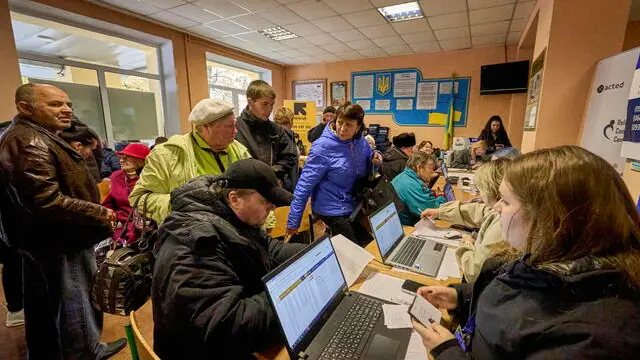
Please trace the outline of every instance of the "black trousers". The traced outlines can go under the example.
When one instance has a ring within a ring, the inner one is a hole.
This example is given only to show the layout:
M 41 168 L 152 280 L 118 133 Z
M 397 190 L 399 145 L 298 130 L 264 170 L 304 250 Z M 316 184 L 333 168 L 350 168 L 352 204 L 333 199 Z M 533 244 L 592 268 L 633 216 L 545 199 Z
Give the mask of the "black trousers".
M 2 283 L 7 304 L 7 308 L 9 312 L 17 312 L 23 309 L 23 293 L 22 284 L 23 280 L 22 263 L 22 258 L 16 250 L 9 247 L 2 241 L 0 239 L 0 261 L 3 265 L 2 272 Z
M 368 230 L 360 224 L 357 220 L 353 222 L 349 222 L 349 216 L 330 216 L 318 215 L 319 218 L 326 224 L 330 231 L 330 235 L 333 236 L 340 234 L 357 244 L 363 247 L 370 243 L 373 239 Z

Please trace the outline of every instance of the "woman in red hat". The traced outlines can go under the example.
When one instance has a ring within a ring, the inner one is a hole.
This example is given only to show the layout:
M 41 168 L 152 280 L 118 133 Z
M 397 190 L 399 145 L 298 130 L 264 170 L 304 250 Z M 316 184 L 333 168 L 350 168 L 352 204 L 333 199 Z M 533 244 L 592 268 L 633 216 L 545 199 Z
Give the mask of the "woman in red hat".
M 150 152 L 150 148 L 141 143 L 133 143 L 128 145 L 121 151 L 116 153 L 120 158 L 121 170 L 113 172 L 110 178 L 111 182 L 110 192 L 103 202 L 103 206 L 114 210 L 116 214 L 119 226 L 114 232 L 113 239 L 126 245 L 135 241 L 137 237 L 133 221 L 128 223 L 127 230 L 122 227 L 126 222 L 132 210 L 132 207 L 128 198 L 134 187 L 144 166 L 146 158 Z

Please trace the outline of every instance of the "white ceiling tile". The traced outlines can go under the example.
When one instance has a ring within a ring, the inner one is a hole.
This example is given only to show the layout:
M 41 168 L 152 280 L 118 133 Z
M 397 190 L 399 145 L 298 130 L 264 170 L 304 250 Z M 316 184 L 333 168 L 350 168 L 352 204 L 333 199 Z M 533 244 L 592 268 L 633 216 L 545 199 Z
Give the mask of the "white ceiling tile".
M 442 49 L 445 50 L 453 50 L 470 48 L 471 47 L 471 43 L 469 39 L 452 39 L 454 40 L 449 40 L 441 41 L 439 42 Z
M 148 3 L 152 4 L 153 5 L 162 9 L 167 9 L 182 5 L 184 5 L 186 2 L 182 0 L 138 0 L 139 2 Z
M 334 53 L 346 52 L 351 51 L 351 48 L 344 44 L 339 42 L 338 42 L 331 44 L 322 46 L 322 48 L 323 48 L 329 52 Z
M 439 43 L 436 41 L 433 41 L 429 42 L 424 42 L 420 43 L 410 44 L 411 49 L 417 53 L 420 52 L 435 51 L 439 51 L 440 49 Z
M 337 39 L 341 41 L 346 42 L 366 39 L 366 38 L 361 32 L 356 29 L 340 31 L 335 32 L 331 32 L 331 35 L 335 37 Z
M 262 55 L 270 59 L 277 60 L 287 58 L 278 52 L 268 52 L 263 54 Z
M 434 16 L 428 18 L 429 24 L 433 30 L 438 30 L 457 27 L 468 26 L 468 12 L 464 11 L 466 12 L 461 12 L 444 15 Z
M 481 36 L 497 34 L 504 34 L 508 31 L 509 25 L 509 21 L 503 21 L 499 22 L 477 25 L 471 25 L 471 36 Z
M 316 45 L 327 45 L 336 42 L 335 38 L 330 35 L 326 33 L 321 34 L 312 35 L 305 37 L 308 41 Z
M 277 25 L 260 16 L 256 14 L 248 14 L 240 16 L 233 18 L 233 22 L 243 26 L 251 30 L 258 31 L 263 30 L 270 28 L 276 27 Z
M 142 2 L 126 0 L 102 0 L 105 2 L 112 5 L 143 15 L 148 15 L 157 12 L 161 11 L 162 9 L 147 2 Z
M 225 44 L 240 48 L 246 48 L 251 46 L 252 44 L 249 43 L 236 37 L 224 37 L 226 38 L 217 39 L 217 41 L 219 41 Z
M 336 53 L 335 55 L 340 58 L 347 60 L 350 60 L 359 59 L 363 58 L 362 54 L 359 53 L 355 51 L 352 50 L 347 52 L 341 53 Z
M 338 57 L 330 53 L 325 53 L 323 54 L 317 55 L 316 57 L 324 62 L 334 62 L 342 60 Z
M 469 27 L 461 27 L 459 28 L 447 29 L 434 31 L 435 35 L 438 40 L 445 40 L 465 38 L 468 39 L 470 35 L 469 34 Z
M 286 58 L 279 61 L 287 65 L 300 65 L 304 64 L 303 62 L 296 58 Z
M 508 4 L 512 4 L 516 2 L 516 0 L 468 0 L 468 5 L 470 10 L 485 8 L 494 7 Z
M 507 37 L 507 44 L 518 44 L 521 36 L 521 32 L 510 32 Z
M 391 23 L 391 25 L 395 30 L 399 34 L 407 34 L 416 33 L 424 31 L 429 31 L 431 30 L 425 18 L 420 18 L 422 19 L 417 19 L 405 21 Z
M 373 39 L 374 44 L 375 43 L 386 50 L 386 47 L 392 47 L 400 45 L 404 45 L 404 41 L 399 36 L 395 35 L 391 36 L 383 37 L 381 38 Z
M 190 4 L 186 4 L 184 5 L 170 9 L 169 11 L 176 14 L 200 23 L 205 23 L 213 21 L 222 19 L 221 17 L 207 12 L 200 8 L 194 5 Z
M 326 53 L 326 50 L 318 46 L 314 47 L 306 48 L 299 49 L 299 51 L 311 56 L 315 56 L 317 55 Z
M 247 41 L 251 43 L 260 44 L 269 44 L 273 42 L 273 41 L 262 34 L 257 32 L 251 32 L 249 33 L 241 34 L 234 36 L 237 38 Z
M 265 10 L 259 13 L 260 16 L 268 20 L 281 26 L 286 25 L 295 24 L 304 22 L 304 19 L 300 17 L 290 10 L 283 6 L 278 6 L 280 7 Z
M 457 12 L 466 11 L 467 7 L 466 0 L 420 0 L 420 4 L 422 9 L 425 16 L 434 16 L 452 13 Z
M 373 7 L 369 1 L 370 0 L 350 0 L 346 1 L 344 0 L 324 0 L 325 3 L 331 7 L 335 11 L 340 14 L 345 14 L 347 13 L 372 9 Z
M 501 6 L 497 7 L 475 10 L 471 10 L 469 14 L 470 24 L 473 25 L 494 22 L 506 20 L 510 20 L 512 17 L 515 4 Z
M 306 55 L 305 54 L 297 50 L 293 49 L 292 50 L 280 51 L 284 56 L 292 58 L 302 57 Z
M 280 42 L 289 46 L 292 48 L 298 49 L 303 48 L 316 46 L 307 40 L 301 37 L 297 38 L 285 40 L 280 41 Z
M 149 15 L 150 18 L 181 28 L 186 28 L 198 25 L 198 23 L 183 17 L 167 11 L 160 12 Z
M 364 49 L 376 47 L 376 46 L 372 41 L 368 40 L 361 40 L 359 41 L 355 41 L 347 43 L 348 46 L 353 49 L 359 51 Z
M 313 20 L 311 22 L 318 27 L 326 31 L 331 32 L 344 30 L 353 29 L 353 26 L 342 17 L 340 16 L 334 16 L 326 18 Z
M 293 50 L 293 49 L 285 44 L 282 43 L 282 41 L 273 41 L 266 46 L 267 51 L 280 51 Z
M 481 36 L 472 36 L 472 42 L 473 46 L 484 46 L 497 45 L 501 45 L 505 44 L 505 40 L 507 35 L 506 33 L 502 34 L 497 34 Z
M 231 2 L 248 10 L 253 12 L 260 11 L 280 6 L 276 1 L 272 0 L 230 0 Z
M 191 27 L 187 30 L 189 31 L 208 38 L 218 38 L 222 37 L 227 36 L 227 34 L 202 25 L 197 25 L 199 26 Z
M 361 50 L 357 50 L 364 56 L 373 58 L 376 57 L 385 57 L 389 55 L 383 50 L 377 47 L 376 47 L 365 49 Z
M 407 46 L 405 45 L 396 45 L 398 46 L 389 47 L 385 47 L 384 50 L 390 55 L 399 55 L 412 54 L 413 50 Z
M 412 0 L 370 0 L 372 4 L 376 7 L 382 7 L 400 4 L 405 3 L 410 1 Z
M 430 32 L 426 32 L 411 34 L 401 35 L 402 37 L 407 43 L 411 44 L 418 43 L 431 42 L 436 40 L 435 36 L 434 36 L 433 32 L 429 31 Z
M 526 2 L 519 2 L 516 7 L 513 18 L 516 19 L 527 19 L 534 8 L 535 7 L 536 1 L 528 1 Z
M 515 20 L 515 19 L 511 21 L 511 24 L 509 30 L 511 32 L 521 32 L 523 29 L 526 23 L 526 19 L 519 19 Z
M 248 13 L 248 11 L 229 2 L 225 0 L 200 0 L 193 3 L 193 4 L 213 13 L 221 17 L 226 18 L 243 14 Z
M 309 22 L 302 22 L 284 26 L 282 27 L 294 33 L 299 36 L 305 36 L 323 33 L 324 31 L 316 26 Z
M 252 31 L 232 21 L 228 20 L 218 20 L 220 21 L 211 22 L 204 25 L 210 27 L 214 29 L 232 35 Z
M 301 0 L 275 0 L 278 2 L 282 4 L 287 4 L 300 1 Z
M 288 8 L 304 18 L 310 20 L 318 19 L 338 15 L 331 8 L 322 2 L 318 2 L 314 0 L 306 0 L 298 2 L 287 5 Z
M 302 56 L 304 57 L 299 57 L 298 60 L 306 64 L 317 63 L 323 61 L 315 57 L 309 56 Z
M 376 25 L 387 24 L 387 22 L 381 14 L 375 9 L 372 9 L 343 15 L 351 24 L 357 28 L 368 26 Z
M 366 36 L 371 39 L 376 38 L 395 35 L 396 34 L 392 27 L 388 24 L 381 24 L 383 25 L 378 25 L 365 27 L 361 27 L 359 30 Z

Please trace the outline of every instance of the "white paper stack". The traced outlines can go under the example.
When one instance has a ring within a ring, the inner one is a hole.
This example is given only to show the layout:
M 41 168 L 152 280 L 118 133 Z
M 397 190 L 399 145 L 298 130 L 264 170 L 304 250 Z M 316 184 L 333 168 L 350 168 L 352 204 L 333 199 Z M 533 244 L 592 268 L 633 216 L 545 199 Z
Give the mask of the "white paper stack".
M 414 296 L 406 293 L 402 292 L 401 287 L 404 281 L 405 280 L 379 273 L 373 273 L 366 279 L 358 291 L 358 292 L 381 299 L 398 304 L 402 304 L 409 305 L 413 302 Z
M 436 277 L 439 280 L 445 280 L 450 277 L 453 278 L 462 278 L 461 272 L 456 259 L 456 249 L 452 248 L 447 248 L 440 268 Z
M 411 328 L 412 326 L 410 315 L 409 316 L 408 311 L 409 305 L 401 305 L 383 304 L 384 322 L 386 327 L 390 329 Z
M 374 256 L 365 250 L 342 235 L 338 235 L 331 238 L 332 243 L 338 259 L 339 264 L 347 282 L 348 286 L 352 286 L 358 278 L 364 269 L 373 258 L 374 260 Z
M 423 360 L 428 359 L 427 352 L 422 342 L 422 339 L 418 333 L 413 329 L 410 340 L 405 357 L 405 360 Z

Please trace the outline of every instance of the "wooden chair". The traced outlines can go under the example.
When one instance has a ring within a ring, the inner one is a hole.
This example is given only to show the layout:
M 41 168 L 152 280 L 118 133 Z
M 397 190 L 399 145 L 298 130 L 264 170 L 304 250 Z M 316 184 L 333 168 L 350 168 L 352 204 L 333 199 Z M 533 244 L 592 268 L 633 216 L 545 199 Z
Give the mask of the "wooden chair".
M 106 179 L 97 184 L 97 185 L 100 195 L 100 203 L 102 203 L 110 192 L 110 186 L 111 184 L 109 180 Z
M 130 318 L 130 325 L 131 329 L 125 329 L 127 333 L 127 336 L 133 360 L 160 360 L 160 358 L 154 353 L 153 348 L 149 344 L 143 337 L 139 327 L 136 320 L 135 311 L 131 311 L 129 316 Z
M 290 210 L 290 207 L 286 206 L 277 208 L 274 211 L 276 219 L 276 225 L 272 230 L 271 228 L 270 237 L 275 238 L 284 237 L 286 233 L 287 227 L 287 222 Z M 313 242 L 313 228 L 311 225 L 312 219 L 311 212 L 311 208 L 310 201 L 308 201 L 303 214 L 301 223 L 298 232 L 301 233 L 310 232 L 311 234 L 310 238 Z

